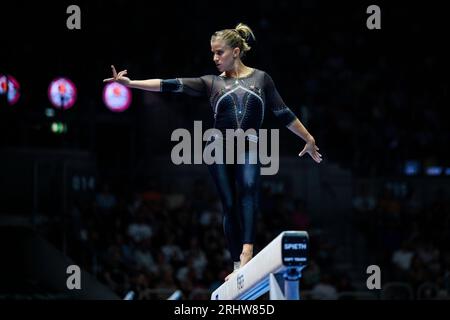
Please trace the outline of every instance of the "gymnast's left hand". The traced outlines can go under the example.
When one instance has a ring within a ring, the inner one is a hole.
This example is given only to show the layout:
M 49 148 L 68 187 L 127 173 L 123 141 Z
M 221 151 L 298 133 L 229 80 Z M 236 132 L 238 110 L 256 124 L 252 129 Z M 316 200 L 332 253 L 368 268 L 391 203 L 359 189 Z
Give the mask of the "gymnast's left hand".
M 300 153 L 299 156 L 301 157 L 306 153 L 308 153 L 315 162 L 320 163 L 322 160 L 322 155 L 318 152 L 319 148 L 317 147 L 315 143 L 315 139 L 311 136 L 306 140 L 306 144 L 304 148 Z

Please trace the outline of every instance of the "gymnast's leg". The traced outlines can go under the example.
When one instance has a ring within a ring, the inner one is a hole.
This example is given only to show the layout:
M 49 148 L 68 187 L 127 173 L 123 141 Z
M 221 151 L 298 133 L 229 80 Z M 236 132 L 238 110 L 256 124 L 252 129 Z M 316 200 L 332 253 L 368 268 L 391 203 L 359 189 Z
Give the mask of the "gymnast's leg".
M 257 156 L 256 151 L 250 151 L 245 151 L 245 164 L 236 164 L 236 176 L 238 196 L 238 207 L 241 214 L 242 228 L 242 250 L 240 257 L 241 267 L 247 263 L 253 256 L 253 246 L 255 239 L 256 220 L 259 213 L 259 200 L 260 178 L 260 164 L 257 160 Z M 256 165 L 248 160 L 251 158 L 256 161 Z
M 223 228 L 233 262 L 234 262 L 234 271 L 240 266 L 240 258 L 242 243 L 242 235 L 239 217 L 237 209 L 236 189 L 234 175 L 235 177 L 235 165 L 231 164 L 220 164 L 214 163 L 209 165 L 208 164 L 208 169 L 214 181 L 222 203 L 223 209 Z

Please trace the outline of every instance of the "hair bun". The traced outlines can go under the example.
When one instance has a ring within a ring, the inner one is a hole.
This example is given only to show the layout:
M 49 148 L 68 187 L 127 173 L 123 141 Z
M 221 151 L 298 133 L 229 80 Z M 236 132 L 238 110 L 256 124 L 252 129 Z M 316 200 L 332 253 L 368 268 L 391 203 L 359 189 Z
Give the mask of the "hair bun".
M 256 40 L 254 35 L 252 31 L 246 24 L 240 23 L 234 29 L 240 36 L 240 37 L 247 41 L 251 38 L 254 40 Z

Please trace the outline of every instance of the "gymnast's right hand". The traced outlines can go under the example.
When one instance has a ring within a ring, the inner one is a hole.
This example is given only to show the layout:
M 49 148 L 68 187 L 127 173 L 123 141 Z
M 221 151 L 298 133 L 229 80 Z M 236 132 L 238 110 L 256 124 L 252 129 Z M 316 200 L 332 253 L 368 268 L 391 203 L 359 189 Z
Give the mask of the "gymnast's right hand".
M 131 80 L 127 77 L 123 76 L 127 74 L 127 70 L 119 71 L 121 72 L 117 73 L 115 67 L 112 65 L 111 65 L 113 77 L 111 78 L 104 79 L 103 82 L 109 83 L 110 82 L 117 82 L 126 86 L 128 86 L 129 85 Z

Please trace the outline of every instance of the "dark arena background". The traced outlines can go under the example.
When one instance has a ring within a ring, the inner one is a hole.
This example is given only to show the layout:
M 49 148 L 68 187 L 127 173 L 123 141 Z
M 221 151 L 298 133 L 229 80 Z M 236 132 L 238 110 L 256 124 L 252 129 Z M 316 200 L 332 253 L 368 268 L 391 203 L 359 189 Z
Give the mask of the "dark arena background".
M 222 204 L 205 164 L 173 164 L 171 133 L 181 127 L 194 134 L 194 121 L 201 121 L 204 130 L 215 122 L 208 99 L 175 93 L 160 93 L 133 89 L 121 110 L 108 108 L 104 99 L 105 78 L 111 77 L 111 65 L 126 71 L 132 80 L 177 78 L 219 74 L 213 62 L 209 38 L 215 31 L 246 23 L 257 36 L 243 62 L 270 74 L 285 102 L 314 137 L 324 160 L 317 164 L 308 154 L 298 157 L 306 143 L 279 123 L 272 112 L 266 115 L 262 128 L 279 130 L 279 171 L 276 175 L 261 176 L 260 211 L 257 220 L 255 256 L 284 230 L 306 231 L 309 236 L 308 262 L 298 285 L 301 300 L 445 300 L 450 298 L 450 175 L 448 110 L 449 102 L 447 19 L 443 5 L 421 2 L 268 1 L 115 1 L 1 2 L 0 81 L 0 299 L 52 299 L 208 300 L 233 269 L 222 227 Z M 51 101 L 51 85 L 57 78 L 64 78 L 68 109 L 60 108 L 61 100 Z M 368 6 L 377 5 L 380 10 L 380 29 L 368 28 Z M 80 28 L 70 29 L 71 4 L 79 7 Z M 78 270 L 81 275 L 81 289 L 69 286 Z M 269 300 L 268 293 L 258 299 Z

